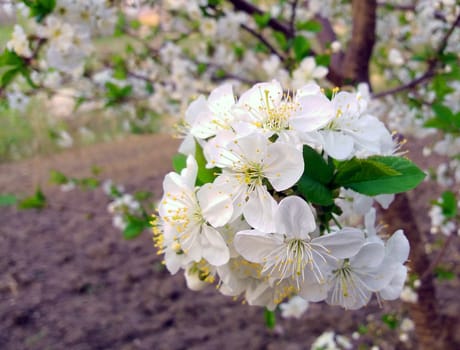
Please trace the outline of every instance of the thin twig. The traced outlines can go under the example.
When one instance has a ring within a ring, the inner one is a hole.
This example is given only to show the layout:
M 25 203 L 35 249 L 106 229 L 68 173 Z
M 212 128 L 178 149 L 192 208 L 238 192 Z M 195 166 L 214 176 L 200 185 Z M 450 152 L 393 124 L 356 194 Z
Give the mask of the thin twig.
M 455 236 L 454 234 L 451 234 L 444 242 L 443 246 L 434 259 L 433 259 L 428 268 L 423 274 L 421 277 L 421 281 L 425 280 L 427 278 L 432 274 L 434 270 L 441 260 L 445 254 L 447 250 L 451 244 Z
M 411 81 L 410 82 L 394 88 L 374 94 L 372 98 L 379 98 L 398 93 L 403 91 L 412 89 L 421 84 L 424 83 L 432 78 L 436 75 L 436 69 L 440 61 L 440 57 L 444 52 L 447 46 L 448 42 L 456 27 L 460 25 L 460 13 L 456 19 L 451 26 L 442 39 L 436 53 L 435 57 L 428 61 L 428 65 L 426 71 L 419 77 Z
M 249 2 L 242 0 L 229 0 L 230 3 L 232 3 L 235 9 L 246 13 L 250 15 L 258 14 L 264 16 L 265 12 Z M 292 32 L 290 27 L 284 23 L 274 18 L 270 18 L 268 22 L 268 26 L 275 30 L 283 33 L 287 38 L 291 38 L 294 36 L 294 32 Z
M 279 52 L 276 49 L 262 34 L 255 31 L 255 30 L 244 24 L 241 24 L 241 28 L 242 28 L 259 40 L 262 43 L 270 50 L 270 52 L 277 56 L 283 61 L 285 60 L 285 57 Z
M 298 4 L 298 0 L 293 0 L 291 3 L 291 14 L 289 22 L 289 26 L 292 33 L 296 32 L 295 31 L 295 24 L 297 8 Z

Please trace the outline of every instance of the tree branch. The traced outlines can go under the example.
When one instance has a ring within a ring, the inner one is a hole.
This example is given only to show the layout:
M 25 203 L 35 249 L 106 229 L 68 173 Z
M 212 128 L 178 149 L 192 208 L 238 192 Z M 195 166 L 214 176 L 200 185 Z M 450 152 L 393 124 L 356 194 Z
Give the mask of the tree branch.
M 456 19 L 451 26 L 442 39 L 436 53 L 435 57 L 427 61 L 428 65 L 426 70 L 424 74 L 408 83 L 402 85 L 373 95 L 373 98 L 379 98 L 398 93 L 403 91 L 412 89 L 423 83 L 424 83 L 432 78 L 436 75 L 436 69 L 440 61 L 440 57 L 444 52 L 448 44 L 448 42 L 456 27 L 460 25 L 460 13 Z
M 246 1 L 242 0 L 228 0 L 233 5 L 235 9 L 246 13 L 250 15 L 256 14 L 263 15 L 265 11 L 263 11 L 254 5 Z M 277 31 L 281 32 L 288 38 L 292 38 L 294 34 L 289 26 L 282 22 L 274 18 L 270 18 L 268 22 L 268 26 Z
M 279 52 L 275 49 L 275 48 L 262 34 L 257 32 L 253 29 L 244 24 L 241 24 L 241 27 L 256 38 L 267 47 L 270 51 L 272 53 L 277 56 L 282 60 L 280 61 L 284 61 L 285 57 Z

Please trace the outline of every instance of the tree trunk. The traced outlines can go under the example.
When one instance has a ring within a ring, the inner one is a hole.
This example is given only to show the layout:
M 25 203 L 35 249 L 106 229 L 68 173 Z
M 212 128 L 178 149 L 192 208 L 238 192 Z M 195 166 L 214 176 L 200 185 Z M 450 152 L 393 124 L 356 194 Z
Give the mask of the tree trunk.
M 369 83 L 369 64 L 375 40 L 377 0 L 352 0 L 352 15 L 353 19 L 352 36 L 347 49 L 343 66 L 342 76 L 345 84 L 360 82 L 365 82 Z
M 448 349 L 446 338 L 447 329 L 442 324 L 442 319 L 438 312 L 438 308 L 435 287 L 433 283 L 433 275 L 428 273 L 421 281 L 421 286 L 417 289 L 418 297 L 418 302 L 414 304 L 410 302 L 408 305 L 411 317 L 415 324 L 415 329 L 418 345 L 417 349 L 424 350 L 444 350 Z M 430 265 L 430 261 L 425 251 L 425 243 L 423 234 L 418 229 L 407 194 L 398 194 L 389 209 L 381 212 L 385 221 L 389 226 L 389 230 L 393 232 L 398 229 L 402 228 L 410 243 L 411 249 L 410 251 L 409 262 L 410 271 L 422 277 Z

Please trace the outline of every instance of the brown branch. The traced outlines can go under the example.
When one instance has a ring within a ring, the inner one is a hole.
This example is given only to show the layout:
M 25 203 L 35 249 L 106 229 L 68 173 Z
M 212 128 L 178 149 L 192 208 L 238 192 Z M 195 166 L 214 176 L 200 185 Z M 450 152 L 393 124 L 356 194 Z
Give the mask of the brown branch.
M 421 281 L 426 279 L 431 275 L 446 253 L 456 235 L 452 234 L 444 241 L 444 243 L 441 249 L 431 263 L 427 269 L 421 277 Z
M 293 0 L 291 4 L 291 14 L 289 22 L 289 26 L 292 33 L 295 33 L 295 26 L 296 14 L 298 4 L 298 0 Z
M 257 32 L 253 29 L 244 24 L 241 24 L 241 28 L 242 28 L 249 33 L 259 40 L 262 43 L 270 50 L 270 52 L 277 56 L 284 62 L 285 58 L 281 53 L 277 51 L 273 45 L 260 33 Z
M 456 27 L 460 25 L 460 13 L 456 19 L 451 26 L 442 39 L 438 48 L 436 51 L 435 57 L 427 61 L 428 65 L 426 70 L 424 74 L 417 78 L 407 83 L 397 87 L 387 90 L 378 93 L 373 95 L 374 98 L 379 98 L 398 93 L 407 90 L 413 89 L 419 85 L 424 83 L 432 78 L 436 75 L 436 70 L 440 62 L 440 58 L 444 52 L 448 44 L 448 42 Z
M 235 9 L 246 13 L 250 15 L 258 14 L 262 16 L 265 12 L 249 2 L 242 0 L 228 0 L 233 5 Z M 270 18 L 268 22 L 268 26 L 277 31 L 281 32 L 288 38 L 292 38 L 294 35 L 294 33 L 289 26 L 282 22 L 274 18 Z

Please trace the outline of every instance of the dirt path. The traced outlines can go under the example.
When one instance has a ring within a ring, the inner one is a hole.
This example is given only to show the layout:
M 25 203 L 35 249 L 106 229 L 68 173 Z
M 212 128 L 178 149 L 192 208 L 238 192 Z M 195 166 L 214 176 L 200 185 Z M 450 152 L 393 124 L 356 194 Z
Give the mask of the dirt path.
M 11 350 L 34 349 L 150 349 L 178 350 L 183 349 L 309 349 L 312 339 L 328 329 L 349 333 L 365 320 L 366 315 L 376 312 L 379 314 L 393 310 L 399 303 L 386 303 L 381 310 L 373 303 L 362 311 L 343 313 L 340 309 L 317 304 L 312 306 L 301 320 L 280 320 L 275 332 L 268 330 L 264 324 L 262 309 L 245 305 L 221 295 L 212 287 L 200 292 L 187 291 L 182 275 L 171 276 L 162 266 L 152 246 L 150 233 L 146 233 L 136 240 L 126 242 L 111 224 L 111 217 L 106 213 L 107 198 L 101 191 L 64 193 L 47 185 L 49 170 L 55 169 L 76 177 L 88 175 L 93 164 L 102 167 L 104 176 L 125 184 L 128 188 L 149 189 L 160 197 L 162 177 L 170 169 L 171 159 L 177 148 L 177 142 L 166 136 L 130 137 L 123 141 L 70 151 L 47 158 L 40 158 L 17 163 L 0 165 L 0 193 L 30 193 L 38 182 L 42 184 L 53 205 L 41 211 L 18 211 L 13 208 L 0 208 L 0 349 Z M 429 195 L 429 190 L 417 194 L 419 202 Z

